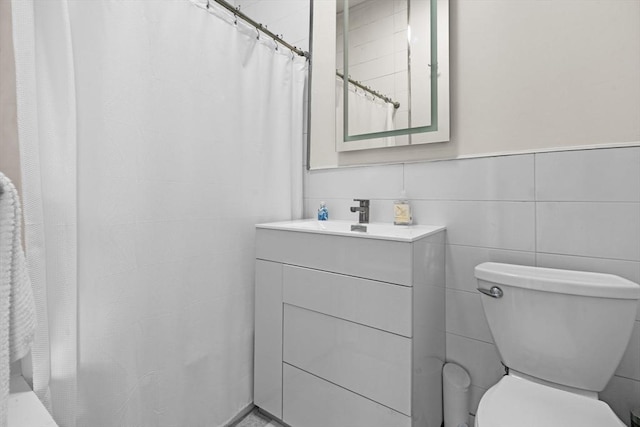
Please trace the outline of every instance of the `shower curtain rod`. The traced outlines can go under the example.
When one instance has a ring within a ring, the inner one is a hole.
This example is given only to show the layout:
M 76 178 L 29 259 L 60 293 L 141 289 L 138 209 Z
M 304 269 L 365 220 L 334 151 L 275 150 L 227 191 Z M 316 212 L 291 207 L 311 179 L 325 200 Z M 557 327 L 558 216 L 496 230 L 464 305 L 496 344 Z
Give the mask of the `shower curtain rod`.
M 372 95 L 381 99 L 384 101 L 393 105 L 396 110 L 400 107 L 400 103 L 392 100 L 391 98 L 380 93 L 366 86 L 361 83 L 350 78 L 348 78 L 348 82 L 359 88 L 371 94 Z M 342 79 L 344 79 L 344 75 L 337 71 L 336 70 L 336 75 Z
M 265 34 L 270 37 L 276 42 L 281 44 L 300 56 L 310 59 L 310 53 L 298 48 L 285 41 L 282 37 L 268 30 L 266 26 L 254 20 L 247 15 L 240 11 L 240 7 L 235 7 L 224 0 L 212 0 L 230 12 L 235 16 L 240 18 L 251 25 L 256 28 L 256 30 Z M 207 0 L 206 8 L 208 9 L 211 3 L 211 0 Z

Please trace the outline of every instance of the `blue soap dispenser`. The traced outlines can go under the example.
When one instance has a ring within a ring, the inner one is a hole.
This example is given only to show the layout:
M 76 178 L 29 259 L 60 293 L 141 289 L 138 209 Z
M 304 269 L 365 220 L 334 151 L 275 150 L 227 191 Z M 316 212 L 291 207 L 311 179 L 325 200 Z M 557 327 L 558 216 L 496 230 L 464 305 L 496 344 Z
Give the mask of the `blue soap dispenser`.
M 329 216 L 328 209 L 325 202 L 323 201 L 322 201 L 318 210 L 318 218 L 317 216 L 318 221 L 327 221 Z

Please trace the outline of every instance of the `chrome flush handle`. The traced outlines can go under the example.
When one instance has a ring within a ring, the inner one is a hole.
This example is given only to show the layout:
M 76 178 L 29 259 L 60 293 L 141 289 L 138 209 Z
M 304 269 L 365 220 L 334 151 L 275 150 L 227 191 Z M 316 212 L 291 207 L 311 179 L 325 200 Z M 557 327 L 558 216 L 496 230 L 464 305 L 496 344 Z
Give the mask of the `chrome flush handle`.
M 489 289 L 489 290 L 481 288 L 478 288 L 479 291 L 484 294 L 493 298 L 500 298 L 503 296 L 503 292 L 499 287 L 495 286 L 494 286 Z

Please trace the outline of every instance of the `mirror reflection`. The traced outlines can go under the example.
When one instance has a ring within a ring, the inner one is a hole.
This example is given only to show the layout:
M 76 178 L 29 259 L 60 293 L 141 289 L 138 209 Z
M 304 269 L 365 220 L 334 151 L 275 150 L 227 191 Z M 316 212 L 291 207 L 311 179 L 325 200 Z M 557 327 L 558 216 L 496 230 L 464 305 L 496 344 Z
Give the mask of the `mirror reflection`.
M 338 138 L 367 134 L 429 126 L 431 122 L 430 47 L 430 0 L 344 0 L 337 2 L 336 27 L 337 31 L 336 44 L 336 113 Z M 396 145 L 400 142 L 391 137 L 386 145 Z M 344 102 L 348 104 L 348 114 L 344 116 Z M 348 78 L 343 77 L 347 69 Z
M 312 55 L 316 58 L 331 58 L 327 61 L 315 61 L 313 65 L 314 75 L 311 80 L 309 144 L 324 153 L 324 143 L 329 140 L 335 141 L 335 152 L 442 142 L 449 141 L 449 0 L 328 0 L 313 2 Z

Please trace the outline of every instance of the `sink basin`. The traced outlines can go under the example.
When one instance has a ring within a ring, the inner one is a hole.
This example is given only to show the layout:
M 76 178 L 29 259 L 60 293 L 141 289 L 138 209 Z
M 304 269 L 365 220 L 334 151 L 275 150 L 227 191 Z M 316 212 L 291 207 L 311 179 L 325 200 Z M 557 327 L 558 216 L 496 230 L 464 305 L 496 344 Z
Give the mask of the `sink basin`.
M 346 236 L 364 238 L 410 242 L 414 241 L 438 232 L 446 228 L 442 226 L 413 225 L 407 226 L 397 226 L 392 224 L 382 223 L 372 223 L 366 224 L 366 232 L 360 231 L 352 231 L 352 225 L 357 224 L 356 222 L 348 221 L 318 221 L 314 219 L 288 221 L 260 224 L 256 225 L 257 228 L 283 230 L 288 231 L 314 233 Z

